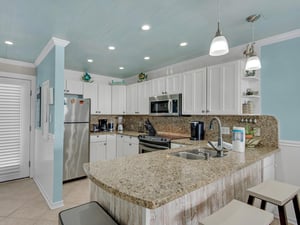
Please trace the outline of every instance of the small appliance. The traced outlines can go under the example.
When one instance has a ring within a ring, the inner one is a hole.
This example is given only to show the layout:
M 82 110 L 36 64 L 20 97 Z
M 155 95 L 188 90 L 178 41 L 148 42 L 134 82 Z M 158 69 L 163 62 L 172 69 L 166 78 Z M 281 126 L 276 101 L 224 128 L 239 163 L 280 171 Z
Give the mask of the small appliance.
M 123 117 L 121 116 L 119 117 L 118 118 L 118 125 L 117 129 L 119 132 L 123 132 Z
M 154 96 L 149 98 L 149 103 L 150 115 L 156 115 L 161 116 L 159 115 L 174 116 L 180 116 L 182 112 L 181 107 L 182 109 L 182 94 L 174 94 L 170 95 Z
M 107 131 L 107 119 L 101 119 L 97 122 L 99 122 L 99 127 L 100 131 Z
M 190 123 L 191 135 L 190 139 L 193 140 L 204 140 L 204 122 L 200 121 L 194 121 Z
M 111 120 L 108 124 L 108 131 L 112 132 L 114 129 L 114 124 Z

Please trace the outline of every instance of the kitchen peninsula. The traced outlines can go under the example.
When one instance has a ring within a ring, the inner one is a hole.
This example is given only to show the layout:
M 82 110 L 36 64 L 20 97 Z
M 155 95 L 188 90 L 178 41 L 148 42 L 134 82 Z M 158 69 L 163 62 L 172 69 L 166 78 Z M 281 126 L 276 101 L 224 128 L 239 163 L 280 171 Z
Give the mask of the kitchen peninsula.
M 85 164 L 84 168 L 91 182 L 91 200 L 96 200 L 122 225 L 128 224 L 133 225 L 145 225 L 166 224 L 164 225 L 187 224 L 196 225 L 202 219 L 226 204 L 234 198 L 241 200 L 245 200 L 246 196 L 245 191 L 248 187 L 256 185 L 262 181 L 264 172 L 264 160 L 272 156 L 278 151 L 277 147 L 265 147 L 254 149 L 247 149 L 245 153 L 228 152 L 228 155 L 222 158 L 211 158 L 208 160 L 189 160 L 170 155 L 169 153 L 179 151 L 193 149 L 199 145 L 206 146 L 206 141 L 182 148 L 171 150 L 160 151 L 117 159 L 110 161 L 101 161 Z

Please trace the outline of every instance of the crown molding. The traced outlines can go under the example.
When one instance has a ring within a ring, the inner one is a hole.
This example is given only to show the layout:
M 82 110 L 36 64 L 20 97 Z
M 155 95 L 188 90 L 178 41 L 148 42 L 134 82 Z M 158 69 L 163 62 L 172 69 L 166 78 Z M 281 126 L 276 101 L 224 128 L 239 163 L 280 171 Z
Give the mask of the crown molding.
M 70 42 L 66 40 L 61 39 L 54 37 L 52 37 L 43 49 L 40 54 L 37 58 L 34 63 L 35 66 L 38 66 L 48 54 L 54 46 L 57 46 L 66 47 Z
M 283 41 L 284 41 L 300 37 L 300 29 L 295 29 L 297 30 L 292 30 L 292 31 L 280 34 L 265 38 L 266 39 L 261 39 L 257 41 L 256 40 L 257 45 L 262 46 L 270 45 L 276 43 Z
M 17 66 L 32 68 L 35 68 L 35 65 L 32 63 L 25 62 L 16 60 L 1 58 L 0 59 L 0 63 L 12 65 Z

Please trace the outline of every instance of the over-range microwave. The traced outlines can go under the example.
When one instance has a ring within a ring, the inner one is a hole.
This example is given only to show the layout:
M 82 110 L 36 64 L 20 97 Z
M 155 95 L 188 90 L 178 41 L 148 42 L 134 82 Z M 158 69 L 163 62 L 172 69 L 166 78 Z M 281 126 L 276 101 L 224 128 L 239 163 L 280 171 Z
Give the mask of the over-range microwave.
M 168 95 L 154 96 L 149 98 L 149 105 L 150 115 L 157 115 L 176 116 L 180 116 L 182 112 L 182 94 L 170 94 L 172 95 Z

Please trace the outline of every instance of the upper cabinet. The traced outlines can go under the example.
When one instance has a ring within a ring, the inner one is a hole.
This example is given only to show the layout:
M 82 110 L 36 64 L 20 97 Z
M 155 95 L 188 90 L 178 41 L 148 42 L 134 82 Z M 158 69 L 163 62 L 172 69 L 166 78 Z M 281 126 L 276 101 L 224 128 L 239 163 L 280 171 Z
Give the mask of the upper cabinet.
M 112 102 L 111 100 L 112 108 L 112 114 L 115 115 L 122 115 L 126 113 L 126 86 L 124 85 L 114 85 L 111 87 L 112 95 Z
M 108 84 L 98 82 L 95 82 L 91 83 L 84 83 L 83 90 L 84 99 L 85 98 L 90 98 L 91 100 L 91 114 L 111 114 L 111 86 Z
M 240 114 L 240 97 L 239 93 L 240 87 L 240 76 L 241 72 L 240 61 L 236 61 L 228 63 L 213 66 L 196 70 L 187 72 L 183 74 L 183 114 Z
M 149 113 L 149 105 L 150 89 L 151 85 L 150 81 L 146 81 L 142 82 L 133 84 L 127 86 L 127 91 L 126 96 L 127 94 L 126 101 L 126 105 L 127 105 L 126 109 L 126 113 L 129 114 L 136 114 L 145 115 Z
M 83 82 L 81 81 L 69 80 L 65 80 L 64 87 L 64 93 L 67 94 L 73 94 L 82 95 L 83 93 Z
M 240 84 L 241 70 L 240 61 L 234 61 L 228 63 L 212 66 L 207 68 L 207 113 L 214 114 L 240 114 L 240 96 L 239 92 L 240 88 Z
M 202 69 L 186 72 L 182 75 L 183 90 L 182 97 L 182 113 L 185 114 L 205 114 L 207 109 L 206 106 L 206 68 L 202 68 Z
M 182 93 L 182 84 L 181 80 L 182 78 L 181 74 L 175 74 L 177 75 L 172 75 L 165 77 L 155 79 L 151 80 L 151 96 L 157 96 L 167 94 L 175 94 Z

